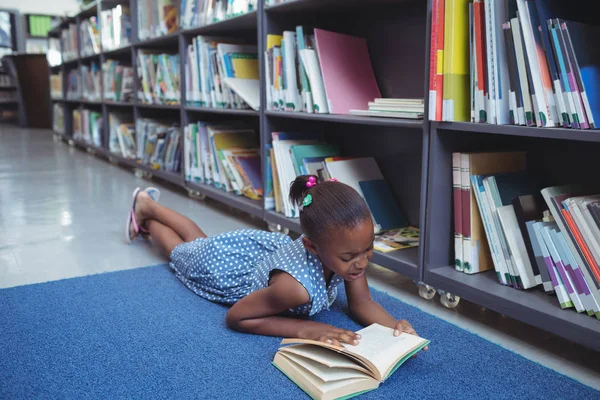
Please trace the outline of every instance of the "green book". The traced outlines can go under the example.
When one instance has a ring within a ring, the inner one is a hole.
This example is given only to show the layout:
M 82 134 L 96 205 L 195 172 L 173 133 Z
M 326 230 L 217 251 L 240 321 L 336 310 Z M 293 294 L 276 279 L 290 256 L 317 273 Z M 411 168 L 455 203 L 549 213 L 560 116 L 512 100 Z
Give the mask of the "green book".
M 275 355 L 273 365 L 282 372 L 311 397 L 318 400 L 347 399 L 378 388 L 381 383 L 387 379 L 402 365 L 422 349 L 428 345 L 430 341 L 414 335 L 403 333 L 398 336 L 393 335 L 393 329 L 375 323 L 357 332 L 362 336 L 357 345 L 343 344 L 339 346 L 323 342 L 303 339 L 283 339 L 282 346 Z
M 295 171 L 297 175 L 305 175 L 309 173 L 304 166 L 304 159 L 319 157 L 335 157 L 340 155 L 340 151 L 338 145 L 328 144 L 311 144 L 307 145 L 293 145 L 290 150 L 292 155 Z

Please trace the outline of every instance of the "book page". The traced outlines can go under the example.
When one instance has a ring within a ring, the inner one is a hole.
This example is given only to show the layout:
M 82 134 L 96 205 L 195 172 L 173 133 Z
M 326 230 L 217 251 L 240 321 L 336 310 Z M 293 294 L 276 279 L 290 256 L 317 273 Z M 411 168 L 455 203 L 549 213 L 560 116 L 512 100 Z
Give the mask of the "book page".
M 372 379 L 370 376 L 353 369 L 341 368 L 332 368 L 311 359 L 307 358 L 288 352 L 281 352 L 281 354 L 305 369 L 324 382 L 331 382 L 349 379 Z
M 358 355 L 370 361 L 377 369 L 382 379 L 385 378 L 389 370 L 402 358 L 427 341 L 420 337 L 404 333 L 398 336 L 393 335 L 394 330 L 377 324 L 374 324 L 356 332 L 362 335 L 358 345 L 343 344 L 347 352 Z
M 283 353 L 289 353 L 294 354 L 311 359 L 330 368 L 340 368 L 357 370 L 365 373 L 369 373 L 368 370 L 350 358 L 334 350 L 330 350 L 326 348 L 316 346 L 309 344 L 301 344 L 297 345 L 294 345 L 281 348 L 279 351 Z

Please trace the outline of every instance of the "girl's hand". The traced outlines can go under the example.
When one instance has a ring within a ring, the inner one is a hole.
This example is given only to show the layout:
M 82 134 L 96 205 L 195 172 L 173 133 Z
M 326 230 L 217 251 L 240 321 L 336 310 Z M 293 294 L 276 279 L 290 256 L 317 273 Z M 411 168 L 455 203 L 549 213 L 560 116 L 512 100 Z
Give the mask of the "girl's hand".
M 402 333 L 406 333 L 418 336 L 418 335 L 412 326 L 408 321 L 404 320 L 399 320 L 396 324 L 394 332 L 394 336 L 398 336 Z M 423 348 L 424 352 L 428 350 L 428 346 L 427 346 Z
M 344 343 L 352 345 L 358 345 L 360 337 L 360 335 L 354 332 L 334 327 L 331 327 L 324 330 L 321 329 L 310 332 L 306 332 L 304 336 L 308 339 L 325 342 L 325 343 L 332 344 L 337 346 L 341 346 L 341 343 Z

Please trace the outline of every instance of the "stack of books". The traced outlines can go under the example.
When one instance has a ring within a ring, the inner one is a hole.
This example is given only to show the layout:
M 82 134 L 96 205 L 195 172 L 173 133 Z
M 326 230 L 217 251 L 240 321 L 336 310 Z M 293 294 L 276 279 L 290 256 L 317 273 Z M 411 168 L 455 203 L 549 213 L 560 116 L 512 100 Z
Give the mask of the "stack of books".
M 142 103 L 153 104 L 179 104 L 180 98 L 180 86 L 179 81 L 180 73 L 179 54 L 167 54 L 139 49 L 137 61 L 138 77 L 140 84 L 138 88 L 138 98 Z
M 80 53 L 82 57 L 90 55 L 99 54 L 101 50 L 100 47 L 100 34 L 97 17 L 93 16 L 81 22 L 79 27 L 80 29 L 80 34 L 79 38 L 81 46 Z
M 179 31 L 179 2 L 176 0 L 137 0 L 138 36 L 140 40 L 145 40 L 166 35 Z
M 600 54 L 595 49 L 595 41 L 600 35 L 599 27 L 561 18 L 572 15 L 571 4 L 552 4 L 548 1 L 500 0 L 495 2 L 480 0 L 434 0 L 432 16 L 432 34 L 429 104 L 429 119 L 440 121 L 467 121 L 481 123 L 545 127 L 558 127 L 578 129 L 595 129 L 600 113 L 600 103 L 593 94 L 600 92 L 600 81 L 596 78 L 600 62 Z
M 178 126 L 171 125 L 167 122 L 144 118 L 138 118 L 135 122 L 135 147 L 137 155 L 137 159 L 144 164 L 151 166 L 153 169 L 162 170 L 170 172 L 176 172 L 180 171 L 181 150 L 182 145 L 181 130 Z
M 600 195 L 597 188 L 588 188 L 578 185 L 543 187 L 539 178 L 526 171 L 526 152 L 492 152 L 488 153 L 453 153 L 453 178 L 456 269 L 471 274 L 494 269 L 500 284 L 522 290 L 542 287 L 544 291 L 556 294 L 560 308 L 574 308 L 579 312 L 585 312 L 600 318 L 600 294 L 598 290 L 600 278 Z
M 375 233 L 380 234 L 397 229 L 408 228 L 409 224 L 400 209 L 391 188 L 382 173 L 375 159 L 371 157 L 348 157 L 342 156 L 340 148 L 335 144 L 327 143 L 321 134 L 306 134 L 279 132 L 272 132 L 272 144 L 267 147 L 267 187 L 272 189 L 274 201 L 266 201 L 267 207 L 283 214 L 289 218 L 299 218 L 299 208 L 289 200 L 289 185 L 300 175 L 317 175 L 322 182 L 333 178 L 352 187 L 364 198 L 371 212 L 374 224 Z M 419 230 L 411 227 L 411 233 Z
M 364 116 L 384 117 L 393 118 L 423 119 L 424 115 L 424 99 L 398 99 L 378 98 L 373 101 L 368 103 L 368 110 L 350 110 L 350 114 Z
M 186 181 L 210 185 L 228 192 L 232 192 L 256 200 L 260 199 L 263 194 L 261 170 L 260 147 L 256 131 L 243 125 L 229 124 L 211 124 L 203 122 L 187 125 L 184 130 L 184 174 Z
M 100 11 L 101 39 L 103 51 L 108 51 L 120 48 L 130 43 L 132 32 L 130 9 L 124 5 L 118 5 L 114 8 Z
M 122 156 L 122 157 L 135 160 L 137 157 L 136 145 L 135 128 L 132 115 L 112 112 L 109 115 L 109 152 Z
M 207 25 L 219 22 L 226 19 L 238 16 L 257 10 L 257 0 L 232 0 L 228 1 L 210 0 L 182 0 L 180 5 L 181 21 L 181 25 L 184 29 Z
M 121 65 L 119 61 L 108 59 L 102 66 L 104 82 L 103 84 L 104 96 L 104 101 L 123 102 L 133 102 L 133 97 L 134 73 L 132 66 Z
M 49 66 L 56 66 L 62 64 L 61 43 L 61 39 L 57 38 L 49 37 L 48 42 L 47 58 L 48 60 Z
M 84 65 L 80 66 L 82 85 L 82 98 L 86 100 L 95 101 L 100 101 L 102 92 L 101 87 L 101 82 L 102 76 L 101 71 L 99 66 L 96 62 L 92 62 L 90 66 Z
M 260 103 L 259 82 L 259 71 L 257 51 L 257 47 L 253 45 L 245 45 L 221 43 L 199 36 L 192 39 L 192 44 L 188 46 L 185 68 L 186 80 L 186 97 L 188 105 L 199 107 L 245 109 L 252 108 L 258 111 Z
M 76 140 L 80 140 L 98 147 L 101 147 L 102 118 L 103 120 L 102 114 L 103 113 L 85 109 L 76 109 L 72 111 L 73 125 L 73 138 Z
M 268 34 L 265 57 L 266 61 L 266 83 L 267 105 L 269 110 L 316 113 L 349 114 L 351 110 L 361 109 L 372 100 L 381 96 L 372 67 L 366 39 L 319 29 L 308 31 L 302 26 L 297 26 L 295 31 L 284 31 L 282 35 Z
M 61 31 L 62 55 L 62 59 L 65 61 L 69 61 L 78 58 L 78 49 L 79 43 L 78 38 L 77 25 L 73 23 L 69 24 L 67 28 Z

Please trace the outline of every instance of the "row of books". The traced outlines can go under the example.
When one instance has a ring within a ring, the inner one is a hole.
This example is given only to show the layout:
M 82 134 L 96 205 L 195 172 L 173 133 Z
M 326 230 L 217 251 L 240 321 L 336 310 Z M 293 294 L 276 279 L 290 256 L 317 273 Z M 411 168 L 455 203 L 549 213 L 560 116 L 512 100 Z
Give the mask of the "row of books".
M 114 154 L 116 154 L 128 159 L 136 159 L 137 157 L 135 131 L 135 125 L 131 114 L 110 112 L 109 117 L 109 151 Z
M 120 61 L 108 59 L 102 64 L 104 99 L 105 101 L 124 102 L 133 102 L 134 78 L 134 72 L 132 66 L 122 65 Z
M 95 15 L 89 18 L 82 21 L 79 26 L 79 40 L 81 45 L 80 54 L 82 57 L 97 54 L 99 54 L 101 50 L 100 45 L 100 32 L 98 23 L 98 19 Z
M 474 0 L 435 0 L 432 18 L 432 34 L 430 80 L 430 120 L 458 121 L 529 126 L 583 129 L 595 129 L 600 115 L 600 103 L 596 95 L 600 90 L 600 83 L 596 78 L 600 63 L 600 53 L 596 50 L 594 41 L 600 34 L 600 27 L 563 19 L 562 16 L 573 14 L 571 5 L 541 0 Z
M 600 318 L 600 268 L 600 195 L 597 188 L 573 185 L 542 187 L 540 180 L 526 170 L 526 152 L 494 152 L 490 153 L 453 153 L 453 185 L 456 269 L 470 274 L 490 270 L 495 270 L 499 283 L 518 289 L 529 289 L 541 286 L 545 292 L 556 294 L 561 309 L 573 307 L 579 312 L 585 312 Z
M 184 128 L 184 149 L 183 153 L 184 175 L 186 181 L 202 184 L 211 185 L 219 189 L 256 200 L 260 199 L 263 194 L 261 170 L 260 147 L 257 133 L 244 125 L 231 123 L 221 124 L 199 122 L 190 124 Z
M 62 99 L 63 95 L 63 76 L 61 71 L 60 71 L 56 73 L 52 73 L 50 76 L 50 89 L 51 97 L 55 99 Z
M 72 114 L 73 138 L 98 147 L 102 147 L 102 139 L 101 135 L 102 133 L 103 117 L 101 112 L 85 109 L 73 109 Z
M 179 6 L 177 0 L 137 0 L 138 20 L 138 34 L 139 40 L 145 40 L 170 34 L 179 30 Z
M 212 24 L 230 18 L 248 13 L 257 9 L 257 0 L 230 0 L 226 1 L 222 0 L 182 0 L 180 6 L 180 13 L 181 27 L 185 29 Z
M 0 103 L 3 103 L 14 102 L 17 100 L 17 96 L 16 91 L 0 91 Z
M 63 61 L 69 61 L 78 58 L 78 49 L 79 43 L 78 38 L 77 25 L 73 23 L 70 23 L 67 28 L 61 31 L 61 41 L 62 45 L 61 49 L 62 57 Z
M 86 100 L 95 101 L 100 101 L 102 96 L 101 83 L 102 76 L 100 67 L 97 62 L 93 62 L 88 65 L 80 65 L 81 81 L 81 95 L 82 99 Z
M 202 107 L 244 109 L 252 108 L 258 111 L 260 103 L 259 82 L 259 69 L 256 45 L 246 45 L 218 42 L 199 36 L 193 39 L 187 50 L 185 67 L 186 85 L 186 100 L 188 105 Z
M 418 228 L 411 227 L 400 209 L 391 189 L 374 158 L 370 157 L 355 158 L 342 156 L 340 148 L 336 144 L 327 143 L 321 134 L 305 134 L 281 132 L 273 132 L 271 136 L 272 142 L 267 147 L 267 161 L 265 206 L 267 210 L 274 210 L 283 214 L 289 218 L 299 218 L 299 208 L 289 200 L 289 184 L 300 175 L 314 175 L 325 181 L 333 178 L 352 187 L 364 198 L 372 214 L 376 233 L 381 234 L 389 233 L 386 238 L 379 241 L 379 250 L 386 251 L 418 245 Z M 410 237 L 410 240 L 403 240 Z
M 268 34 L 265 56 L 266 67 L 267 103 L 268 109 L 296 112 L 319 113 L 372 115 L 369 104 L 382 97 L 376 80 L 369 53 L 366 39 L 320 29 L 308 32 L 304 26 L 297 26 L 295 31 L 284 31 L 282 35 Z
M 179 104 L 180 100 L 180 62 L 178 54 L 166 54 L 149 50 L 144 50 L 138 49 L 138 55 L 137 72 L 139 85 L 138 86 L 138 100 L 150 104 Z
M 104 51 L 108 51 L 120 48 L 131 43 L 132 33 L 132 28 L 131 15 L 129 7 L 124 5 L 117 5 L 114 8 L 100 11 L 100 27 L 102 50 Z
M 63 134 L 65 133 L 64 105 L 59 103 L 53 103 L 53 131 Z
M 166 121 L 147 118 L 137 118 L 134 124 L 132 115 L 121 113 L 109 113 L 109 150 L 114 153 L 150 166 L 154 169 L 175 172 L 180 171 L 180 165 L 182 141 L 181 128 Z

